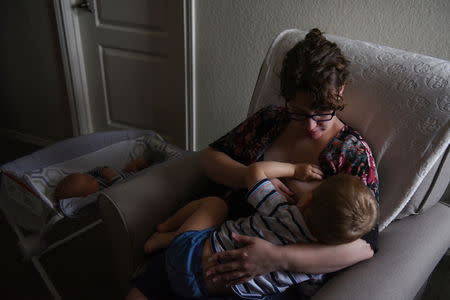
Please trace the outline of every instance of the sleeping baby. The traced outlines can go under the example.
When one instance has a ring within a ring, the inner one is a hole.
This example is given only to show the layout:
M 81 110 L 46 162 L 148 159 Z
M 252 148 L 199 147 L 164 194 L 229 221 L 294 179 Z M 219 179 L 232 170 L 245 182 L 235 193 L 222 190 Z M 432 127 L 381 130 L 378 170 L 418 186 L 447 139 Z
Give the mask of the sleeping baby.
M 142 158 L 139 158 L 132 160 L 126 164 L 125 168 L 120 171 L 106 166 L 104 167 L 98 167 L 85 173 L 72 173 L 62 179 L 56 186 L 54 194 L 55 200 L 77 197 L 85 197 L 113 184 L 120 181 L 145 168 L 148 166 L 147 162 Z

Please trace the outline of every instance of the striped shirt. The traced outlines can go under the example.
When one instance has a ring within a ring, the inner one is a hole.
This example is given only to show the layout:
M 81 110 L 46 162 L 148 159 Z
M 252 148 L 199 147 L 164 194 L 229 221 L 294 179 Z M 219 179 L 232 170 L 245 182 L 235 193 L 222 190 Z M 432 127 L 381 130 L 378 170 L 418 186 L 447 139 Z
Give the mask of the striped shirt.
M 317 241 L 312 235 L 308 229 L 301 213 L 296 205 L 290 205 L 284 196 L 277 192 L 272 183 L 267 179 L 263 179 L 256 184 L 247 194 L 247 201 L 254 207 L 256 211 L 253 215 L 249 217 L 223 223 L 220 228 L 213 232 L 211 239 L 211 247 L 215 253 L 233 249 L 241 248 L 231 239 L 231 233 L 233 232 L 244 235 L 259 237 L 277 245 L 285 245 L 300 242 L 312 242 Z M 284 271 L 277 271 L 256 277 L 248 282 L 232 286 L 233 291 L 240 297 L 248 299 L 260 299 L 272 294 L 280 293 L 286 290 L 289 286 L 294 285 L 307 280 L 317 281 L 322 280 L 322 274 L 314 275 Z

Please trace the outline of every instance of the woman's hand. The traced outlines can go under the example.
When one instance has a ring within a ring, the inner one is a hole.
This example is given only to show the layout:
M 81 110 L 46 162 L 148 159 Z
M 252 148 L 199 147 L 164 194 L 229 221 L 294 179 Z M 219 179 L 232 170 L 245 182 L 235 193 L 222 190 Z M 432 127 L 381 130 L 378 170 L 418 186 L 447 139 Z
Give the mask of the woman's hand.
M 206 276 L 211 278 L 212 281 L 217 282 L 223 281 L 228 286 L 244 283 L 252 279 L 257 276 L 277 270 L 273 255 L 276 251 L 277 246 L 260 238 L 247 236 L 232 233 L 233 240 L 241 245 L 241 248 L 217 253 L 213 255 L 209 258 L 209 262 L 215 262 L 216 264 L 206 270 Z
M 318 180 L 322 180 L 324 174 L 323 173 L 318 165 L 305 163 L 297 163 L 299 164 L 295 164 L 295 170 L 294 177 L 299 180 L 304 181 Z
M 274 186 L 277 191 L 285 197 L 290 204 L 294 204 L 297 202 L 294 198 L 295 194 L 291 191 L 289 187 L 282 182 L 282 181 L 277 178 L 272 178 L 270 180 Z

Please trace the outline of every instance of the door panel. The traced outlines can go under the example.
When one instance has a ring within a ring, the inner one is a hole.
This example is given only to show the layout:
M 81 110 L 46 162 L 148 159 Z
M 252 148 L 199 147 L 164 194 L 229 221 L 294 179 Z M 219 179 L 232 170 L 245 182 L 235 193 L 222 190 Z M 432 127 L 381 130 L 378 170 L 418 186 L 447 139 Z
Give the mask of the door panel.
M 133 28 L 140 28 L 152 31 L 158 31 L 165 32 L 165 7 L 161 1 L 132 0 L 132 5 L 130 5 L 129 1 L 117 0 L 108 0 L 106 1 L 99 1 L 97 4 L 99 21 L 100 25 L 125 26 L 129 26 Z
M 80 11 L 78 16 L 89 97 L 89 107 L 93 131 L 98 131 L 125 128 L 142 128 L 155 130 L 169 141 L 186 148 L 186 105 L 185 84 L 184 23 L 183 1 L 145 0 L 123 1 L 115 0 L 99 1 L 93 1 L 94 13 Z
M 107 101 L 106 105 L 110 122 L 119 125 L 158 128 L 165 120 L 157 117 L 166 115 L 164 102 L 157 100 L 165 98 L 165 86 L 167 79 L 165 70 L 169 67 L 167 58 L 146 54 L 113 49 L 103 49 L 104 73 L 105 81 L 105 89 L 108 93 L 105 97 Z M 164 128 L 159 128 L 160 131 L 164 131 Z

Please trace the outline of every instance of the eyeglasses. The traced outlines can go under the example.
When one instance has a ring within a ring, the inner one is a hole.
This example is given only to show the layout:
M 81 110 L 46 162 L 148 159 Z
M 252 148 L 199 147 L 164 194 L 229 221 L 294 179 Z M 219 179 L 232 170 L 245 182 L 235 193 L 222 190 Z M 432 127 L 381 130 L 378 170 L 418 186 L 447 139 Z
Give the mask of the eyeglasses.
M 285 103 L 286 112 L 289 119 L 291 120 L 304 121 L 310 118 L 317 122 L 324 122 L 329 121 L 334 117 L 336 112 L 333 110 L 331 113 L 327 113 L 311 114 L 312 115 L 300 113 L 290 112 L 288 106 L 287 108 L 287 103 Z

